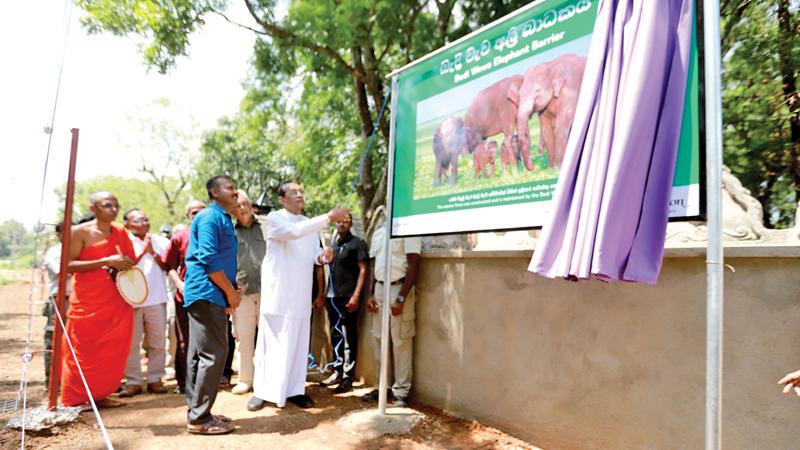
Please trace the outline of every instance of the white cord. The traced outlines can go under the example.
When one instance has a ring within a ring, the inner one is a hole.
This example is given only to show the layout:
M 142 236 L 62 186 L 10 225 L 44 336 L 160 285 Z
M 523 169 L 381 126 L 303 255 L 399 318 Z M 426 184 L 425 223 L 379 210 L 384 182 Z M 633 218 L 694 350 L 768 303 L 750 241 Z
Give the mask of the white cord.
M 56 315 L 62 328 L 64 331 L 63 335 L 69 347 L 76 364 L 80 376 L 88 396 L 89 401 L 106 444 L 107 449 L 112 450 L 114 448 L 111 442 L 103 422 L 93 398 L 93 397 L 79 362 L 68 334 L 58 308 L 55 307 Z

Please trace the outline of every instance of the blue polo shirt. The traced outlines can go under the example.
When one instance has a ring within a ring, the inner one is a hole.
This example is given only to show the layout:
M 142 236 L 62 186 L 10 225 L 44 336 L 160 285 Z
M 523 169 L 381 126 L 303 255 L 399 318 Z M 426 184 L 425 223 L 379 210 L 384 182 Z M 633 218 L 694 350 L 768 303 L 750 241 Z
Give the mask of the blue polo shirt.
M 193 302 L 201 300 L 208 301 L 224 308 L 228 306 L 224 293 L 208 278 L 209 274 L 222 270 L 235 288 L 236 284 L 237 252 L 238 243 L 230 215 L 220 206 L 215 201 L 211 206 L 200 211 L 194 218 L 191 225 L 189 243 L 185 260 L 186 271 L 184 290 L 184 307 L 189 307 Z

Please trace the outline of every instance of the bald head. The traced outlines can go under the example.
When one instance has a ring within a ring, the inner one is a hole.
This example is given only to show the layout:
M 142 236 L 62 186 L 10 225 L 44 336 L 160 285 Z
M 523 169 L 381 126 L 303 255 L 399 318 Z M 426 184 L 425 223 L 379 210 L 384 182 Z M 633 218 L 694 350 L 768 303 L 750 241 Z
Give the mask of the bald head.
M 187 214 L 188 214 L 190 210 L 197 209 L 202 209 L 206 207 L 206 205 L 204 202 L 197 200 L 192 200 L 185 206 L 185 210 Z
M 109 200 L 111 199 L 116 200 L 116 197 L 112 193 L 105 191 L 101 191 L 90 194 L 89 199 L 91 204 L 97 205 L 99 203 L 105 200 Z
M 243 190 L 237 190 L 237 207 L 234 211 L 234 215 L 236 218 L 239 225 L 249 228 L 253 222 L 254 214 L 251 200 Z
M 186 205 L 185 209 L 186 213 L 186 217 L 191 221 L 197 213 L 206 207 L 205 203 L 201 201 L 197 200 L 192 200 Z
M 244 190 L 239 189 L 238 191 L 237 189 L 239 205 L 240 204 L 241 204 L 243 199 L 246 203 L 253 205 L 252 204 L 252 202 L 247 194 Z
M 108 223 L 113 222 L 116 218 L 120 208 L 120 206 L 116 196 L 109 192 L 102 191 L 91 194 L 89 198 L 90 202 L 89 209 L 95 216 L 98 223 Z

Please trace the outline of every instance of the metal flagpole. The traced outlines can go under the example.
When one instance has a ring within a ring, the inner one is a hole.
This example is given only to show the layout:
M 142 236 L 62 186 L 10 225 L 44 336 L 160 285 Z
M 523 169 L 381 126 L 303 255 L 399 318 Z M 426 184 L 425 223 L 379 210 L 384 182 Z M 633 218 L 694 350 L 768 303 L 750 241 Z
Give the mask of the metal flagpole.
M 388 152 L 387 191 L 387 198 L 384 251 L 384 288 L 381 312 L 381 342 L 379 388 L 379 413 L 384 416 L 386 412 L 388 381 L 388 363 L 391 290 L 391 215 L 393 204 L 393 183 L 396 131 L 395 111 L 397 110 L 397 93 L 398 89 L 397 76 L 392 77 L 391 106 L 390 136 Z
M 705 450 L 719 450 L 721 446 L 721 423 L 723 316 L 724 299 L 723 294 L 723 250 L 721 242 L 722 204 L 721 194 L 722 184 L 722 120 L 721 95 L 720 17 L 719 0 L 705 0 L 703 4 L 704 36 L 706 143 L 707 222 L 708 232 L 707 257 L 707 329 L 706 374 Z
M 60 267 L 58 277 L 58 284 L 55 308 L 61 317 L 65 317 L 66 288 L 69 274 L 67 270 L 69 250 L 71 239 L 71 232 L 75 178 L 79 133 L 79 129 L 73 128 L 71 132 L 72 137 L 71 144 L 63 224 L 62 229 L 62 245 L 60 258 Z M 53 335 L 50 374 L 48 389 L 48 409 L 52 411 L 56 410 L 61 378 L 62 358 L 61 352 L 63 329 L 58 321 L 55 322 Z

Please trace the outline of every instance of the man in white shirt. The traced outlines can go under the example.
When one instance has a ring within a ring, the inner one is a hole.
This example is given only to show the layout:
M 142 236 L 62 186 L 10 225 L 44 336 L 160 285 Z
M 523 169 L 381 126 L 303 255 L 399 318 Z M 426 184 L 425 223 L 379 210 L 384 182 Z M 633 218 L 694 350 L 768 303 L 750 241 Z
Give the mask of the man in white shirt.
M 45 372 L 46 378 L 45 386 L 49 386 L 49 380 L 51 361 L 52 339 L 57 319 L 55 318 L 56 298 L 58 290 L 58 275 L 60 270 L 60 266 L 62 247 L 62 232 L 63 222 L 55 225 L 55 233 L 58 239 L 58 243 L 48 249 L 43 259 L 42 266 L 43 271 L 47 274 L 49 285 L 49 289 L 48 298 L 43 306 L 42 315 L 48 318 L 45 328 L 44 341 L 45 349 L 49 350 L 44 353 Z M 71 291 L 71 280 L 68 279 L 66 286 L 66 301 L 64 307 L 64 311 L 66 311 L 69 303 L 69 295 Z M 63 320 L 66 321 L 66 314 Z
M 169 243 L 167 239 L 156 234 L 149 234 L 150 226 L 149 219 L 141 210 L 133 209 L 124 214 L 125 227 L 129 232 L 138 260 L 137 265 L 143 272 L 146 278 L 148 287 L 148 296 L 144 303 L 134 306 L 134 320 L 132 341 L 125 370 L 126 386 L 120 397 L 131 397 L 142 393 L 143 380 L 140 361 L 140 351 L 144 335 L 148 340 L 147 391 L 158 394 L 168 392 L 161 381 L 165 371 L 166 347 L 166 304 L 169 298 L 166 287 L 166 277 L 163 263 Z
M 262 270 L 260 313 L 255 358 L 254 395 L 248 402 L 247 409 L 253 412 L 264 407 L 267 401 L 274 403 L 279 407 L 284 407 L 287 400 L 302 408 L 313 407 L 313 402 L 305 393 L 305 386 L 310 333 L 312 278 L 315 265 L 323 265 L 332 259 L 332 250 L 322 251 L 317 233 L 331 222 L 348 219 L 348 210 L 336 207 L 328 213 L 310 219 L 301 214 L 305 206 L 303 190 L 297 183 L 283 183 L 278 190 L 279 201 L 283 209 L 270 213 L 267 218 L 267 245 Z M 324 305 L 324 298 L 318 295 L 318 308 Z

